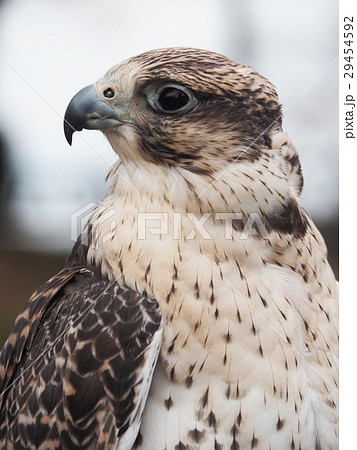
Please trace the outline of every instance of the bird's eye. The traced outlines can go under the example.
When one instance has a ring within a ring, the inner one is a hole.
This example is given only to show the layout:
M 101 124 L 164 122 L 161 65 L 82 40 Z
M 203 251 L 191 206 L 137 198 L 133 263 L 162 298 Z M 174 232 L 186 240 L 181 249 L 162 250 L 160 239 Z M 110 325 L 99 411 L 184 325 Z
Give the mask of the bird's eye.
M 172 112 L 179 110 L 185 106 L 186 106 L 189 101 L 189 97 L 186 93 L 179 89 L 172 87 L 168 87 L 163 89 L 157 101 L 163 111 Z
M 158 89 L 157 86 L 153 88 L 151 87 L 147 94 L 147 97 L 150 105 L 157 111 L 161 113 L 169 114 L 182 113 L 187 111 L 196 105 L 197 101 L 192 92 L 185 87 L 177 84 L 169 84 L 165 84 L 165 85 Z

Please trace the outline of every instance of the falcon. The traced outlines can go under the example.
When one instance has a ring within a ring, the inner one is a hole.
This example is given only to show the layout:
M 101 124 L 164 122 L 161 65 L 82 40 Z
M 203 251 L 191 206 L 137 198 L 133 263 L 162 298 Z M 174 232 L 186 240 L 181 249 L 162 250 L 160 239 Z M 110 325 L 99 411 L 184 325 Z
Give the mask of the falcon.
M 303 179 L 297 150 L 282 129 L 282 112 L 274 86 L 251 68 L 212 52 L 189 48 L 172 48 L 149 51 L 112 67 L 102 79 L 76 93 L 66 109 L 64 131 L 70 145 L 73 133 L 84 129 L 101 130 L 119 157 L 110 172 L 108 193 L 92 215 L 69 256 L 64 268 L 34 293 L 18 317 L 0 356 L 0 446 L 9 449 L 143 449 L 147 450 L 304 449 L 338 449 L 337 383 L 338 379 L 337 288 L 322 237 L 300 203 Z

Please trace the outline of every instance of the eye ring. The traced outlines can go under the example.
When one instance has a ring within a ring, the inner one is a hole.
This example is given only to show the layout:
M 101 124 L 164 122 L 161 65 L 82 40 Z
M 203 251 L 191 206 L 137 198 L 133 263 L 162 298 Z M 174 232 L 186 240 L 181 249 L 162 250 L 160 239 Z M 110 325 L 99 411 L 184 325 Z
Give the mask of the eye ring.
M 166 83 L 157 88 L 155 88 L 148 93 L 148 101 L 154 110 L 162 114 L 167 114 L 171 115 L 186 112 L 191 109 L 197 104 L 197 100 L 189 89 L 184 86 L 174 83 Z

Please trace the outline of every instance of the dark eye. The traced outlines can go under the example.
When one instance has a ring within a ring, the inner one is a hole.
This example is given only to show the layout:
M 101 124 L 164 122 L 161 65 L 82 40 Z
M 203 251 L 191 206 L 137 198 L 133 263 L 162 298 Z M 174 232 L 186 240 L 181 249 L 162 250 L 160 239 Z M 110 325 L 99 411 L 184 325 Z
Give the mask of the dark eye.
M 179 89 L 172 87 L 168 87 L 163 89 L 157 101 L 163 111 L 172 112 L 179 110 L 188 104 L 190 98 L 186 93 Z
M 153 109 L 160 113 L 169 114 L 181 113 L 186 112 L 191 109 L 197 104 L 197 100 L 192 92 L 184 86 L 174 83 L 166 83 L 159 86 L 156 84 L 149 86 L 146 91 L 147 98 L 149 103 Z

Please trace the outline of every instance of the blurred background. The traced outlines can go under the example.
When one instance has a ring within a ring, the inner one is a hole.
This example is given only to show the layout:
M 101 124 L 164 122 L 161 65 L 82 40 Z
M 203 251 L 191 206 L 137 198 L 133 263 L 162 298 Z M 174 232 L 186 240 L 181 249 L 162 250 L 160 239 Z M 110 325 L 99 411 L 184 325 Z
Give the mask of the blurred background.
M 74 136 L 73 147 L 69 147 L 63 135 L 63 115 L 69 101 L 78 90 L 98 79 L 113 65 L 128 57 L 153 48 L 172 46 L 188 46 L 208 49 L 222 53 L 238 62 L 250 65 L 275 84 L 284 110 L 284 129 L 288 132 L 299 152 L 303 168 L 305 185 L 302 203 L 322 232 L 328 245 L 330 262 L 338 278 L 338 65 L 338 0 L 298 0 L 243 1 L 235 0 L 103 0 L 70 1 L 56 0 L 0 0 L 0 229 L 0 293 L 0 348 L 6 338 L 16 316 L 32 292 L 61 268 L 73 242 L 71 238 L 71 215 L 89 203 L 100 201 L 106 192 L 105 175 L 116 158 L 101 133 L 86 131 Z

